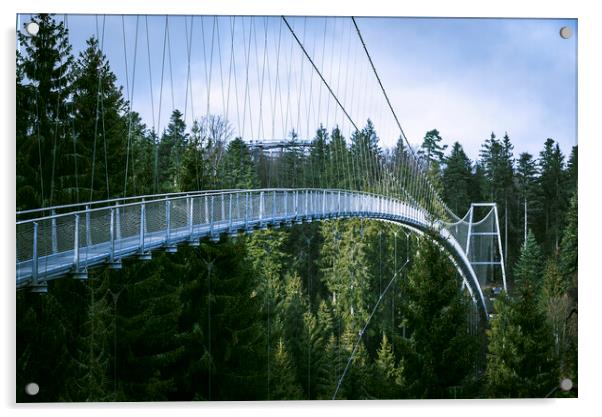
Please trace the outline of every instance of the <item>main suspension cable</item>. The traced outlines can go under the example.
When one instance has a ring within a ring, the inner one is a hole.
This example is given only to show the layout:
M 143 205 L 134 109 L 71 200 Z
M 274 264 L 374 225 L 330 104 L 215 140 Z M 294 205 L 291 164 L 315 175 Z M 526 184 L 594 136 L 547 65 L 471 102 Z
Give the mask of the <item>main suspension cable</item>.
M 296 41 L 311 64 L 320 77 L 325 86 L 326 86 L 331 94 L 350 122 L 356 130 L 359 130 L 356 124 L 352 119 L 333 91 L 330 86 L 324 78 L 322 74 L 315 64 L 312 59 L 307 52 L 304 46 L 297 36 L 287 20 L 284 16 L 281 16 L 286 25 Z

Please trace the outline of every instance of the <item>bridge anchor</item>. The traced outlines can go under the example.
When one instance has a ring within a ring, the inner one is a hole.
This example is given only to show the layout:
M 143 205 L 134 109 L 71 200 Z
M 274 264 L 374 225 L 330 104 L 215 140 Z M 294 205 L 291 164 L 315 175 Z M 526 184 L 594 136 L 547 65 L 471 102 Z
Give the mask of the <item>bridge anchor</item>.
M 35 293 L 39 293 L 43 294 L 48 293 L 48 285 L 46 282 L 43 282 L 39 283 L 31 284 L 30 288 L 30 292 Z
M 107 263 L 109 268 L 115 270 L 121 270 L 122 268 L 122 262 L 119 258 L 119 260 L 116 260 L 110 261 Z
M 139 253 L 137 256 L 138 259 L 144 261 L 150 261 L 152 258 L 152 254 L 149 252 L 142 252 L 144 253 Z
M 88 278 L 88 272 L 86 271 L 75 271 L 71 273 L 73 279 L 82 280 L 87 280 Z

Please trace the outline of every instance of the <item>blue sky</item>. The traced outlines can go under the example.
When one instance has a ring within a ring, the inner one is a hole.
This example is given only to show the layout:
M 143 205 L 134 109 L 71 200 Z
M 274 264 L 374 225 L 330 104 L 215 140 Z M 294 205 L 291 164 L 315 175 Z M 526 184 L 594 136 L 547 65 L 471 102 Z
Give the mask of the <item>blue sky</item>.
M 426 131 L 437 128 L 448 145 L 460 141 L 471 159 L 477 158 L 481 143 L 493 131 L 500 137 L 507 131 L 515 146 L 515 156 L 524 151 L 537 155 L 547 137 L 558 140 L 565 155 L 576 142 L 576 72 L 577 20 L 534 19 L 356 18 L 364 39 L 402 125 L 411 143 L 419 144 Z M 170 16 L 167 26 L 165 16 L 118 16 L 68 15 L 70 37 L 76 53 L 84 46 L 86 37 L 104 32 L 103 49 L 120 83 L 133 99 L 133 106 L 142 116 L 147 125 L 162 131 L 173 106 L 186 113 L 187 123 L 208 113 L 227 114 L 235 131 L 247 139 L 278 139 L 295 127 L 301 137 L 310 136 L 321 121 L 331 127 L 337 122 L 348 136 L 353 129 L 306 60 L 286 27 L 278 17 L 256 17 Z M 363 125 L 368 117 L 374 121 L 383 146 L 393 146 L 399 134 L 374 77 L 350 18 L 289 18 L 292 27 L 356 124 Z M 561 26 L 571 26 L 574 35 L 566 41 L 559 36 Z M 163 61 L 165 27 L 169 29 L 169 39 Z M 21 22 L 27 21 L 29 15 L 21 15 Z M 190 60 L 187 47 L 190 41 Z

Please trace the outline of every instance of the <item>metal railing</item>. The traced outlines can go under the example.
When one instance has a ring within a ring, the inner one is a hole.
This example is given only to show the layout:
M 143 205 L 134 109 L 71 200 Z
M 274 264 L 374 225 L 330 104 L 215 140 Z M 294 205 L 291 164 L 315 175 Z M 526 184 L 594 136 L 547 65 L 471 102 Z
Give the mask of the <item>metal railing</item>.
M 147 256 L 152 249 L 173 248 L 181 242 L 194 242 L 207 236 L 217 240 L 221 233 L 235 233 L 276 224 L 308 221 L 336 217 L 363 216 L 398 217 L 417 224 L 427 223 L 427 214 L 401 201 L 368 193 L 329 189 L 309 189 L 274 189 L 214 191 L 199 193 L 183 193 L 110 200 L 82 205 L 73 205 L 50 208 L 51 215 L 17 221 L 17 260 L 17 286 L 36 284 L 48 279 L 68 274 L 84 274 L 88 267 L 104 263 L 114 264 L 124 257 L 139 255 Z
M 433 221 L 427 212 L 407 202 L 371 193 L 333 189 L 291 189 L 225 190 L 192 193 L 165 194 L 110 200 L 80 205 L 61 206 L 37 211 L 38 214 L 50 211 L 51 215 L 16 221 L 16 287 L 43 287 L 46 281 L 68 275 L 85 279 L 89 268 L 103 264 L 118 268 L 122 259 L 129 257 L 150 258 L 152 250 L 162 249 L 173 252 L 182 243 L 198 244 L 200 239 L 208 237 L 216 242 L 223 233 L 234 234 L 275 225 L 299 223 L 332 218 L 361 217 L 392 221 L 417 230 L 440 229 L 440 235 L 454 254 L 458 268 L 473 295 L 483 298 L 477 279 L 462 247 L 441 221 Z M 31 215 L 33 211 L 19 214 Z

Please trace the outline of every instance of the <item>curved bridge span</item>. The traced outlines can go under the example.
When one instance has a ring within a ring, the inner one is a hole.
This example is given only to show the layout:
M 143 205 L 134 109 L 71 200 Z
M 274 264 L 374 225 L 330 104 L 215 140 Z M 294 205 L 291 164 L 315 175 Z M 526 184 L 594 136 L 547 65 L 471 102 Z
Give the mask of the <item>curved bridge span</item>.
M 178 244 L 198 245 L 200 239 L 208 237 L 216 242 L 225 233 L 232 235 L 257 229 L 318 220 L 350 218 L 368 218 L 395 223 L 419 233 L 428 232 L 446 252 L 458 270 L 475 303 L 486 318 L 488 308 L 477 276 L 465 250 L 464 242 L 460 243 L 452 225 L 431 218 L 426 211 L 397 199 L 364 192 L 330 189 L 293 189 L 225 190 L 143 196 L 17 212 L 16 232 L 17 237 L 16 288 L 31 287 L 34 291 L 44 289 L 47 281 L 69 275 L 78 278 L 86 278 L 88 268 L 105 264 L 113 268 L 121 268 L 121 260 L 130 257 L 150 259 L 152 250 L 163 249 L 168 252 L 176 252 Z

